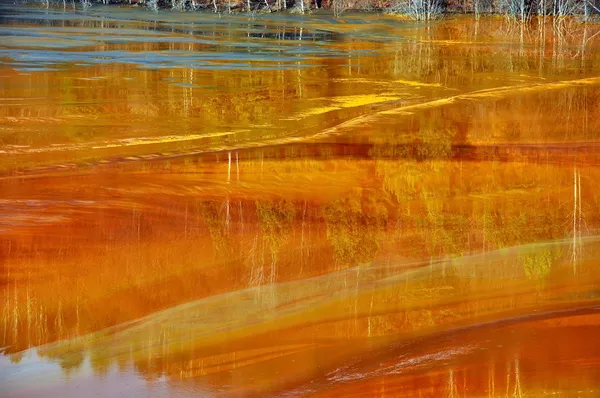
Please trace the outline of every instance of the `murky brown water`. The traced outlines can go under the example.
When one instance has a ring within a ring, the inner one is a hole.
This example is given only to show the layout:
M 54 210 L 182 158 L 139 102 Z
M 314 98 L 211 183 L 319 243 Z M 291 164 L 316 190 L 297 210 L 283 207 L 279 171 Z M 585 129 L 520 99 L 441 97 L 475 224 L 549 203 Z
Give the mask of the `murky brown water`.
M 88 14 L 2 5 L 0 32 L 0 314 L 0 395 L 9 397 L 82 396 L 82 390 L 99 397 L 134 396 L 597 396 L 600 392 L 600 82 L 600 25 L 571 23 L 512 26 L 502 19 L 457 17 L 426 26 L 370 14 L 348 14 L 336 21 L 328 15 L 221 16 L 94 7 Z

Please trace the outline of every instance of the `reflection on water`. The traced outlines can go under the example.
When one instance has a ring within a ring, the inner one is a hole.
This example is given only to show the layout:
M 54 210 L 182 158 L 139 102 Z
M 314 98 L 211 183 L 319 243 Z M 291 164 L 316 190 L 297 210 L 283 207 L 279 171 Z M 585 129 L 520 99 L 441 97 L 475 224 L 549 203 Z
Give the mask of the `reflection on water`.
M 597 26 L 569 24 L 569 34 L 556 32 L 553 22 L 514 27 L 502 20 L 457 18 L 425 26 L 384 16 L 349 14 L 339 21 L 318 13 L 303 18 L 286 15 L 257 17 L 135 12 L 126 8 L 95 8 L 86 14 L 2 5 L 0 59 L 0 250 L 1 332 L 0 381 L 9 396 L 78 396 L 83 388 L 103 396 L 321 395 L 452 396 L 597 395 L 600 388 L 599 298 L 600 154 L 600 67 Z

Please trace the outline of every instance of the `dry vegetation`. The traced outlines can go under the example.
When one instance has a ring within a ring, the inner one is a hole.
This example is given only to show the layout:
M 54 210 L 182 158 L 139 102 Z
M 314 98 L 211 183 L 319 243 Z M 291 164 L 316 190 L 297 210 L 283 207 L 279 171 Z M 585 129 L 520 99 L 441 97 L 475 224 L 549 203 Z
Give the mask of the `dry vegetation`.
M 336 16 L 347 10 L 379 10 L 390 13 L 403 15 L 409 18 L 417 20 L 430 20 L 439 18 L 445 14 L 458 13 L 471 13 L 477 16 L 484 14 L 499 14 L 518 21 L 525 21 L 534 16 L 554 16 L 559 19 L 571 16 L 576 16 L 586 20 L 600 15 L 600 0 L 53 0 L 59 4 L 65 6 L 79 6 L 85 9 L 91 7 L 95 4 L 128 4 L 134 6 L 144 6 L 156 11 L 169 8 L 181 11 L 189 11 L 210 10 L 216 13 L 225 12 L 268 12 L 285 11 L 303 13 L 320 8 L 331 9 Z M 45 6 L 50 6 L 52 0 L 40 0 Z

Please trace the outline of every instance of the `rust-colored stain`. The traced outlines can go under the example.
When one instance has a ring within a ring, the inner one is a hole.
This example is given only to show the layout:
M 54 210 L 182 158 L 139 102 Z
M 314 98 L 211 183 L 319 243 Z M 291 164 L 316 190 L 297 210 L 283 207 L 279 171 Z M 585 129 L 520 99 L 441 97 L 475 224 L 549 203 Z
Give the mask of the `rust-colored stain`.
M 345 14 L 342 26 L 319 14 L 282 20 L 266 16 L 260 22 L 229 15 L 230 25 L 209 24 L 213 17 L 159 12 L 157 22 L 134 21 L 135 9 L 119 9 L 114 15 L 50 12 L 55 19 L 34 18 L 36 9 L 5 4 L 1 27 L 12 31 L 0 49 L 0 396 L 27 397 L 135 396 L 385 396 L 414 397 L 598 396 L 600 385 L 600 41 L 560 33 L 551 21 L 525 34 L 502 19 L 454 17 L 430 25 L 385 16 Z M 584 37 L 595 38 L 600 26 L 586 23 Z

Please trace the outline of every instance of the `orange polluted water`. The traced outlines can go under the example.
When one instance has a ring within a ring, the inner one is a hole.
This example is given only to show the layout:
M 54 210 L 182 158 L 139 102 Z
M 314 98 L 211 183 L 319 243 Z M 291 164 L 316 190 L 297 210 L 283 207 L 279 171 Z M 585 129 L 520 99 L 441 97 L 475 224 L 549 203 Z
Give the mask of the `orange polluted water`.
M 96 396 L 591 396 L 600 395 L 600 117 L 600 25 L 571 22 L 512 26 L 501 19 L 451 19 L 427 25 L 376 15 L 348 14 L 337 20 L 318 13 L 309 15 L 221 16 L 95 7 L 85 14 L 68 9 L 46 10 L 2 5 L 0 56 L 0 316 L 0 391 L 7 397 L 78 396 L 85 390 Z

